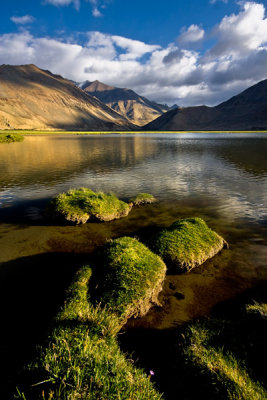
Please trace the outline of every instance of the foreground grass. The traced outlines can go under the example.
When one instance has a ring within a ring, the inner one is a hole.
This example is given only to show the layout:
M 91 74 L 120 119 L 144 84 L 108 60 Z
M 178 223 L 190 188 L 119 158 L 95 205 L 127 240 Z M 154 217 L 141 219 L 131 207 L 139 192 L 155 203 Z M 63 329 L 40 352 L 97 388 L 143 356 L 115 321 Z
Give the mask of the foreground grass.
M 19 142 L 23 141 L 24 137 L 19 133 L 2 133 L 0 130 L 0 143 L 6 143 Z
M 79 271 L 68 292 L 66 302 L 63 308 L 56 318 L 54 330 L 49 338 L 47 346 L 42 348 L 36 361 L 30 365 L 27 378 L 28 385 L 18 388 L 16 398 L 31 400 L 66 400 L 75 399 L 98 400 L 154 400 L 161 399 L 161 395 L 155 390 L 149 378 L 142 370 L 135 368 L 132 362 L 126 358 L 119 348 L 116 337 L 121 325 L 118 316 L 110 310 L 92 306 L 90 302 L 88 291 L 88 285 L 92 272 L 91 267 L 85 267 Z
M 267 326 L 266 314 L 267 304 L 255 304 L 247 306 L 242 317 L 234 321 L 211 319 L 204 319 L 198 322 L 190 324 L 182 335 L 182 340 L 180 348 L 186 368 L 185 382 L 191 381 L 195 385 L 201 384 L 201 389 L 205 394 L 205 399 L 240 400 L 263 400 L 267 398 L 267 393 L 266 389 L 260 381 L 263 382 L 265 375 L 264 367 L 265 363 L 266 336 Z
M 190 218 L 186 219 L 182 219 L 175 222 L 168 228 L 164 229 L 155 236 L 151 241 L 152 249 L 161 256 L 168 266 L 173 267 L 179 272 L 185 272 L 205 262 L 207 259 L 212 257 L 216 254 L 226 245 L 227 245 L 223 238 L 209 228 L 201 218 Z

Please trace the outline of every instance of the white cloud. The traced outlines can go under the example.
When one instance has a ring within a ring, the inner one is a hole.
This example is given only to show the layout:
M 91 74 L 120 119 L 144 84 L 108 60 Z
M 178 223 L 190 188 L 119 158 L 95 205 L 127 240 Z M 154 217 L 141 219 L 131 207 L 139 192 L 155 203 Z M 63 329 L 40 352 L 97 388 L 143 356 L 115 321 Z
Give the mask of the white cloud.
M 34 17 L 30 15 L 26 15 L 19 17 L 13 16 L 9 19 L 16 24 L 25 24 L 32 23 L 34 21 Z
M 204 52 L 190 50 L 186 43 L 179 43 L 179 48 L 174 42 L 163 48 L 156 44 L 151 45 L 138 40 L 97 32 L 86 33 L 87 42 L 82 45 L 75 43 L 71 39 L 67 40 L 44 37 L 37 38 L 24 31 L 16 34 L 7 34 L 0 36 L 0 63 L 13 64 L 33 63 L 54 73 L 60 74 L 70 79 L 78 81 L 88 80 L 92 81 L 97 79 L 113 86 L 128 87 L 153 100 L 160 102 L 176 103 L 180 105 L 217 104 L 260 80 L 267 78 L 267 23 L 264 6 L 258 3 L 247 2 L 242 4 L 239 13 L 224 17 L 221 21 L 213 30 L 213 38 L 216 42 L 214 46 Z
M 252 2 L 247 2 L 242 5 L 243 9 L 238 15 L 234 14 L 224 17 L 219 25 L 215 28 L 214 33 L 219 39 L 216 45 L 211 49 L 210 54 L 212 56 L 220 56 L 225 55 L 235 57 L 243 54 L 247 54 L 251 51 L 259 48 L 259 47 L 267 42 L 267 20 L 265 17 L 265 10 L 264 5 Z
M 192 24 L 188 29 L 183 31 L 178 38 L 178 42 L 184 44 L 192 42 L 197 42 L 203 39 L 205 34 L 205 31 L 197 25 Z
M 99 10 L 97 7 L 94 7 L 92 11 L 92 15 L 95 17 L 102 17 L 103 15 Z
M 80 7 L 80 0 L 45 0 L 45 3 L 50 4 L 51 4 L 58 7 L 63 6 L 67 6 L 73 3 L 75 8 L 78 10 Z

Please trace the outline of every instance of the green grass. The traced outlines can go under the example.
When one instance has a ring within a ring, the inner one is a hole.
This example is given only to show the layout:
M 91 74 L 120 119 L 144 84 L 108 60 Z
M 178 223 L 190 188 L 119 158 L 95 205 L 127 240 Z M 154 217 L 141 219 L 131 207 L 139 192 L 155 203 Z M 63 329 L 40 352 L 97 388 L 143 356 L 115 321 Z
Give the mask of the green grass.
M 23 141 L 24 137 L 21 134 L 17 133 L 8 133 L 10 132 L 2 133 L 0 131 L 0 143 L 6 143 L 19 142 Z
M 254 302 L 253 304 L 247 305 L 246 309 L 247 313 L 258 315 L 261 317 L 266 319 L 267 317 L 267 305 L 266 303 L 262 303 Z
M 89 220 L 105 221 L 109 221 L 127 216 L 131 209 L 130 205 L 118 199 L 114 194 L 110 193 L 106 194 L 102 192 L 94 192 L 87 188 L 81 188 L 79 189 L 72 189 L 65 193 L 60 194 L 50 202 L 46 211 L 47 215 L 52 217 L 61 219 L 78 224 L 81 223 L 85 223 Z
M 72 399 L 101 400 L 158 400 L 162 397 L 154 388 L 148 376 L 140 369 L 135 368 L 132 362 L 126 358 L 119 348 L 116 337 L 121 325 L 119 318 L 112 311 L 105 308 L 95 307 L 91 304 L 88 291 L 88 285 L 92 272 L 89 267 L 85 267 L 78 272 L 76 278 L 68 290 L 66 302 L 56 319 L 54 328 L 46 346 L 40 349 L 38 358 L 29 367 L 26 375 L 28 384 L 18 388 L 16 398 L 31 400 L 68 400 Z
M 226 244 L 223 238 L 219 236 L 216 232 L 212 231 L 201 218 L 190 218 L 186 219 L 182 219 L 175 222 L 168 228 L 164 229 L 155 236 L 151 241 L 152 250 L 162 257 L 168 267 L 174 267 L 179 272 L 186 272 L 201 264 L 211 257 L 218 253 Z
M 123 237 L 109 242 L 101 252 L 102 254 L 103 266 L 101 270 L 101 278 L 98 289 L 98 297 L 103 305 L 110 307 L 113 311 L 117 313 L 124 322 L 131 316 L 145 315 L 153 303 L 158 304 L 157 295 L 162 289 L 162 285 L 165 277 L 166 267 L 163 261 L 143 244 L 133 238 L 127 237 Z
M 131 204 L 136 205 L 148 204 L 152 203 L 156 201 L 156 199 L 152 194 L 144 193 L 139 193 L 139 194 L 135 196 L 129 200 L 129 203 L 133 203 Z
M 205 393 L 207 399 L 238 400 L 263 400 L 267 398 L 267 393 L 266 389 L 261 382 L 265 376 L 264 364 L 265 366 L 266 330 L 266 318 L 261 315 L 262 309 L 266 310 L 267 304 L 248 305 L 245 315 L 233 321 L 229 320 L 207 319 L 190 324 L 185 330 L 182 336 L 183 339 L 180 345 L 180 351 L 182 352 L 186 367 L 186 373 L 184 379 L 185 383 L 191 382 L 193 386 L 200 382 L 199 390 Z M 250 311 L 252 306 L 255 311 L 260 311 L 257 315 L 257 319 L 251 317 Z

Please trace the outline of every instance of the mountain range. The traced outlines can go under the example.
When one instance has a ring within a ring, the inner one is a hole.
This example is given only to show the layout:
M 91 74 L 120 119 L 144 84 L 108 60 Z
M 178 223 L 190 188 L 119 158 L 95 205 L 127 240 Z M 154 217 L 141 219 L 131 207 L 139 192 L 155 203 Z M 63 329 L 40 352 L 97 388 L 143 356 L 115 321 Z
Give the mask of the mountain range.
M 178 108 L 170 111 L 143 127 L 148 130 L 161 130 L 165 131 L 188 130 L 258 130 L 267 129 L 267 80 L 263 80 L 247 89 L 241 93 L 222 103 L 214 107 L 201 106 L 195 107 Z
M 176 107 L 168 111 L 169 107 L 152 102 L 129 89 L 122 89 L 109 86 L 97 81 L 93 82 L 86 81 L 78 87 L 75 83 L 30 64 L 18 66 L 4 65 L 0 66 L 0 129 L 70 130 L 97 131 L 139 130 L 142 125 L 142 129 L 155 131 L 198 130 L 267 130 L 267 79 L 252 86 L 236 96 L 214 107 L 200 106 L 181 108 Z
M 138 126 L 143 126 L 163 114 L 171 108 L 166 105 L 158 104 L 149 100 L 146 98 L 139 95 L 131 89 L 114 87 L 105 84 L 97 80 L 93 82 L 86 81 L 80 84 L 79 87 L 89 94 L 94 96 L 126 118 L 131 122 Z
M 70 81 L 63 78 L 48 71 L 43 70 L 31 64 L 18 66 L 4 65 L 0 66 L 0 129 L 20 129 L 53 130 L 57 129 L 72 130 L 131 130 L 137 128 L 132 123 L 96 98 L 91 96 Z

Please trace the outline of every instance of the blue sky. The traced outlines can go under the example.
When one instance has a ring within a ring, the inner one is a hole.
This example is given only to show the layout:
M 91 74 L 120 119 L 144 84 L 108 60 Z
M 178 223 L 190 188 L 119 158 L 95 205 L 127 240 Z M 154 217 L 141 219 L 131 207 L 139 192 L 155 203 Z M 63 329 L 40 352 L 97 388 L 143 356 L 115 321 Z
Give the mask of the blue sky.
M 267 22 L 266 15 L 267 1 L 199 0 L 180 1 L 176 0 L 8 0 L 1 5 L 0 22 L 0 64 L 18 64 L 33 63 L 40 67 L 77 81 L 98 79 L 108 84 L 121 87 L 129 87 L 155 101 L 188 105 L 206 104 L 211 105 L 217 104 L 262 79 L 267 78 Z

